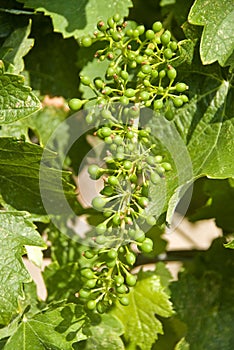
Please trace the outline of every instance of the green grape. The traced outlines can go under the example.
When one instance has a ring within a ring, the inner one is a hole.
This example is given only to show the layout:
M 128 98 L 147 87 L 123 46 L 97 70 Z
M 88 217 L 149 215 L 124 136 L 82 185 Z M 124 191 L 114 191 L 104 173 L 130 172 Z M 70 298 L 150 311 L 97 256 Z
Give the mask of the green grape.
M 150 181 L 151 179 L 152 183 L 157 184 L 161 181 L 161 176 L 160 178 L 159 174 L 155 173 L 151 173 L 150 177 Z
M 103 235 L 107 230 L 107 227 L 105 223 L 101 223 L 96 226 L 96 230 L 97 234 Z
M 161 163 L 163 159 L 164 158 L 160 155 L 156 155 L 158 156 L 154 156 L 156 157 L 154 158 L 156 163 Z
M 173 53 L 171 49 L 170 48 L 166 48 L 163 53 L 165 58 L 167 59 L 171 59 L 173 55 Z
M 136 92 L 135 91 L 134 89 L 130 88 L 129 88 L 125 90 L 124 95 L 129 98 L 134 97 Z
M 154 39 L 155 35 L 155 34 L 153 30 L 147 30 L 145 34 L 146 38 L 146 39 L 150 40 Z
M 94 164 L 90 165 L 88 168 L 88 172 L 91 178 L 95 180 L 100 178 L 102 174 L 102 172 L 100 168 L 98 168 L 100 167 Z
M 125 81 L 128 80 L 129 75 L 127 71 L 121 71 L 121 75 L 120 73 L 121 76 Z
M 106 76 L 112 77 L 116 72 L 114 68 L 113 67 L 109 67 L 107 70 L 106 74 L 108 75 Z
M 102 194 L 109 197 L 113 195 L 114 192 L 113 187 L 109 186 L 105 186 L 101 192 Z
M 139 205 L 144 208 L 148 206 L 149 203 L 148 198 L 144 197 L 139 197 L 138 200 Z
M 120 21 L 121 19 L 121 17 L 119 13 L 116 13 L 113 17 L 114 22 L 116 22 L 116 23 Z
M 170 67 L 167 71 L 167 75 L 170 80 L 174 80 L 176 78 L 177 74 L 176 68 L 175 70 L 174 68 L 170 66 Z
M 108 144 L 112 144 L 113 140 L 111 136 L 106 137 L 104 138 L 104 142 Z
M 105 243 L 106 241 L 106 237 L 104 236 L 100 236 L 96 237 L 96 243 L 101 245 Z
M 85 287 L 91 289 L 95 287 L 97 280 L 95 279 L 90 279 L 85 283 Z
M 141 189 L 141 194 L 146 197 L 148 197 L 149 193 L 149 186 L 147 185 L 143 185 Z
M 124 277 L 121 275 L 117 275 L 116 277 L 115 275 L 114 281 L 115 279 L 115 283 L 117 287 L 122 285 L 124 282 Z
M 132 34 L 133 38 L 135 38 L 139 37 L 140 34 L 137 28 L 135 29 L 134 29 Z
M 137 183 L 138 179 L 137 175 L 136 174 L 132 174 L 129 178 L 130 182 L 135 183 Z
M 110 28 L 114 28 L 115 22 L 113 18 L 111 17 L 110 17 L 107 22 Z
M 112 88 L 108 87 L 110 86 L 105 86 L 103 90 L 102 89 L 102 94 L 105 95 L 110 95 L 112 92 Z
M 118 180 L 115 176 L 112 175 L 108 177 L 108 182 L 111 186 L 115 186 L 118 185 L 119 181 Z
M 98 22 L 97 26 L 100 31 L 106 31 L 107 30 L 107 26 L 102 20 Z
M 128 274 L 126 277 L 126 284 L 129 286 L 134 286 L 136 283 L 136 277 L 134 275 Z
M 139 131 L 139 137 L 148 137 L 149 135 L 147 131 L 148 130 L 142 129 L 140 130 Z
M 166 76 L 166 71 L 165 70 L 161 70 L 159 73 L 159 78 L 162 79 Z
M 176 51 L 178 47 L 176 42 L 174 41 L 170 42 L 170 46 L 169 44 L 171 50 L 174 51 Z
M 132 37 L 133 33 L 133 29 L 128 29 L 126 32 L 127 36 Z
M 88 37 L 83 37 L 81 41 L 82 46 L 86 47 L 90 47 L 92 44 L 92 39 L 91 38 L 87 36 Z
M 128 58 L 130 61 L 134 61 L 135 59 L 135 53 L 133 52 L 129 52 L 128 54 Z
M 175 107 L 181 107 L 183 104 L 183 99 L 181 97 L 177 97 L 173 99 L 173 103 Z
M 150 165 L 154 165 L 155 163 L 155 158 L 153 156 L 149 156 L 146 158 L 146 162 Z
M 145 28 L 144 25 L 139 25 L 139 27 L 138 25 L 136 29 L 138 30 L 140 36 L 141 35 L 145 32 Z
M 116 135 L 113 139 L 113 142 L 118 145 L 121 145 L 123 142 L 123 140 L 121 136 L 120 135 Z
M 148 56 L 152 56 L 154 53 L 155 52 L 151 49 L 147 48 L 146 50 L 145 48 L 145 54 Z
M 117 32 L 113 32 L 112 35 L 112 37 L 115 42 L 119 42 L 122 38 L 122 35 L 121 34 Z
M 126 137 L 129 139 L 130 139 L 134 138 L 135 134 L 132 130 L 130 130 L 126 133 Z
M 85 269 L 81 270 L 81 275 L 86 278 L 89 279 L 93 279 L 94 275 L 94 274 L 92 270 L 88 268 L 83 268 Z
M 187 90 L 188 88 L 188 86 L 184 83 L 177 83 L 175 87 L 176 87 L 176 91 L 179 92 L 183 92 Z
M 119 298 L 120 303 L 125 306 L 128 306 L 129 304 L 129 298 L 126 296 L 124 297 Z
M 136 256 L 132 253 L 127 253 L 126 256 L 126 260 L 129 265 L 134 265 L 134 264 L 136 260 Z
M 154 226 L 156 223 L 156 219 L 152 216 L 151 215 L 147 217 L 146 220 L 147 224 L 151 226 Z
M 84 252 L 84 256 L 88 259 L 92 259 L 96 254 L 95 252 L 91 250 L 88 250 Z
M 112 130 L 108 127 L 102 127 L 101 130 L 101 134 L 105 137 L 110 136 L 112 132 Z
M 108 255 L 108 259 L 109 257 L 112 261 L 112 259 L 116 259 L 116 258 L 118 255 L 117 251 L 114 249 L 110 249 L 112 250 L 109 250 L 107 254 Z
M 85 299 L 89 298 L 90 294 L 91 294 L 90 290 L 84 289 L 80 289 L 79 291 L 79 295 L 80 297 Z
M 128 292 L 128 287 L 127 289 L 126 285 L 123 284 L 119 286 L 116 288 L 117 293 L 122 294 L 124 294 Z
M 96 301 L 94 300 L 89 300 L 87 303 L 87 308 L 90 310 L 94 310 L 96 306 Z
M 129 103 L 129 99 L 125 96 L 121 96 L 119 100 L 119 102 L 123 104 L 124 105 L 128 105 Z
M 115 226 L 119 226 L 121 221 L 120 217 L 121 216 L 117 213 L 113 216 L 112 221 Z
M 162 99 L 158 99 L 160 100 L 155 100 L 154 103 L 154 109 L 161 109 L 163 107 L 163 103 Z
M 108 306 L 103 302 L 101 301 L 97 303 L 96 308 L 98 312 L 98 313 L 102 314 L 106 312 L 108 310 Z
M 152 70 L 151 75 L 152 78 L 155 79 L 158 77 L 158 71 L 156 70 Z
M 140 91 L 139 98 L 144 101 L 145 101 L 149 100 L 150 96 L 150 94 L 146 91 L 142 91 L 141 93 Z
M 95 79 L 94 82 L 95 86 L 99 89 L 103 89 L 105 87 L 105 83 L 100 79 Z
M 162 28 L 162 23 L 158 21 L 156 22 L 154 22 L 152 26 L 153 31 L 156 33 L 156 32 L 160 32 Z
M 152 70 L 152 67 L 150 65 L 146 64 L 144 65 L 142 65 L 141 70 L 144 74 L 150 74 Z
M 82 84 L 87 86 L 91 84 L 91 81 L 89 77 L 87 76 L 82 76 L 81 75 L 80 80 Z
M 172 168 L 171 164 L 167 162 L 163 162 L 165 163 L 161 163 L 161 166 L 167 171 L 171 170 Z
M 171 38 L 171 34 L 167 29 L 160 37 L 161 43 L 165 46 L 167 46 L 169 43 Z
M 69 107 L 73 110 L 76 111 L 81 109 L 83 105 L 83 101 L 79 99 L 75 98 L 71 99 L 68 103 Z
M 127 160 L 126 160 L 123 162 L 123 166 L 125 170 L 130 170 L 132 167 L 132 162 Z
M 94 122 L 94 118 L 93 115 L 89 114 L 86 116 L 86 120 L 87 124 L 92 124 Z
M 135 59 L 138 64 L 140 64 L 144 61 L 144 57 L 140 55 L 138 55 L 138 57 L 137 55 Z
M 103 209 L 106 203 L 106 199 L 102 197 L 98 196 L 96 197 L 92 200 L 92 205 L 94 209 L 99 210 Z
M 150 253 L 153 249 L 153 243 L 151 239 L 147 238 L 144 239 L 146 240 L 144 240 L 139 248 L 142 252 L 146 253 Z
M 116 263 L 116 259 L 107 259 L 106 262 L 106 266 L 110 268 L 111 268 L 115 267 Z
M 136 230 L 135 232 L 135 236 L 133 237 L 136 241 L 137 242 L 138 242 L 140 243 L 144 241 L 145 237 L 145 235 L 143 231 L 141 230 Z
M 188 102 L 188 100 L 189 100 L 187 96 L 183 94 L 183 95 L 180 96 L 180 97 L 184 103 Z

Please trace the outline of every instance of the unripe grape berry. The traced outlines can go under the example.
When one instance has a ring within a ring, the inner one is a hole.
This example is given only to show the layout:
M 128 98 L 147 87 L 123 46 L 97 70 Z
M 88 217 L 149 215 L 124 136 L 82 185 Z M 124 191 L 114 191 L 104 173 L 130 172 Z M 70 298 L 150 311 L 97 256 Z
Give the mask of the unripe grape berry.
M 88 172 L 91 178 L 95 180 L 101 178 L 99 177 L 103 174 L 102 173 L 100 170 L 99 166 L 98 166 L 94 164 L 90 165 L 88 168 Z
M 125 170 L 130 170 L 132 167 L 132 162 L 128 160 L 126 160 L 123 162 L 123 166 Z
M 142 64 L 141 71 L 145 74 L 150 74 L 152 70 L 151 66 L 147 64 L 143 65 Z
M 126 137 L 129 139 L 132 139 L 135 135 L 135 133 L 131 130 L 130 130 L 126 133 Z
M 116 250 L 114 249 L 110 249 L 112 250 L 109 250 L 107 254 L 108 255 L 108 259 L 109 257 L 112 261 L 112 259 L 116 259 L 116 258 L 118 254 Z
M 165 70 L 161 70 L 159 73 L 159 78 L 162 79 L 166 76 L 166 71 Z
M 87 36 L 88 37 L 83 37 L 81 41 L 82 46 L 86 47 L 90 47 L 92 44 L 92 39 L 91 38 Z
M 133 35 L 133 29 L 129 29 L 126 31 L 126 35 L 130 37 L 130 39 Z
M 139 133 L 139 137 L 148 137 L 149 135 L 147 131 L 148 130 L 142 129 L 140 130 L 139 131 L 138 135 Z
M 171 59 L 173 55 L 173 53 L 171 49 L 170 48 L 166 48 L 163 53 L 165 58 L 167 59 Z
M 85 258 L 90 259 L 91 259 L 97 254 L 92 250 L 88 250 L 84 252 L 84 254 Z
M 105 137 L 110 136 L 112 132 L 112 130 L 108 127 L 102 127 L 101 130 L 101 134 Z
M 116 288 L 117 293 L 122 294 L 124 294 L 128 292 L 128 289 L 126 285 L 123 284 L 119 286 Z
M 156 155 L 158 156 L 154 156 L 156 157 L 154 158 L 156 163 L 161 163 L 163 159 L 164 158 L 160 155 Z
M 151 75 L 152 78 L 155 79 L 158 77 L 158 71 L 156 70 L 152 70 Z
M 80 80 L 82 84 L 87 86 L 90 85 L 91 81 L 89 77 L 87 76 L 82 76 L 81 75 Z
M 135 59 L 138 64 L 140 64 L 144 61 L 144 57 L 140 55 L 138 55 L 138 57 L 137 55 Z
M 173 99 L 173 103 L 175 107 L 181 107 L 183 105 L 183 101 L 182 98 L 178 97 L 177 97 Z
M 92 116 L 94 115 L 88 114 L 85 119 L 87 123 L 88 124 L 92 124 L 94 121 L 94 117 Z
M 119 102 L 123 104 L 124 105 L 128 105 L 129 103 L 129 99 L 125 96 L 121 96 L 119 100 Z
M 169 43 L 171 38 L 171 34 L 167 29 L 160 37 L 161 43 L 165 46 L 167 46 Z
M 188 98 L 186 95 L 181 95 L 180 97 L 183 101 L 184 103 L 188 102 L 189 99 Z
M 129 88 L 125 90 L 124 95 L 129 98 L 134 97 L 136 92 L 135 91 L 134 89 L 130 88 Z
M 121 19 L 121 17 L 119 13 L 116 13 L 113 17 L 113 19 L 116 23 L 120 21 Z
M 110 268 L 114 267 L 116 264 L 116 259 L 110 259 L 110 258 L 106 260 L 106 266 Z
M 146 38 L 146 39 L 151 40 L 155 37 L 155 34 L 153 30 L 147 30 L 145 34 Z
M 177 83 L 175 87 L 176 87 L 176 91 L 179 92 L 183 92 L 187 90 L 188 88 L 188 86 L 184 83 Z
M 146 91 L 141 91 L 139 95 L 139 98 L 144 101 L 145 101 L 149 100 L 150 96 L 150 94 Z
M 141 35 L 145 32 L 145 28 L 144 25 L 139 25 L 139 27 L 138 25 L 136 29 L 138 30 L 140 36 Z
M 80 110 L 83 104 L 83 101 L 79 99 L 75 98 L 71 99 L 68 103 L 69 107 L 73 110 L 75 111 Z
M 154 22 L 152 26 L 153 31 L 155 32 L 159 32 L 162 28 L 162 23 L 158 21 L 156 22 Z
M 151 173 L 150 178 L 150 179 L 152 182 L 152 183 L 156 184 L 160 182 L 161 181 L 161 177 L 158 175 L 160 174 L 158 174 L 154 172 L 155 173 Z
M 122 35 L 121 34 L 117 32 L 113 32 L 112 35 L 112 37 L 115 42 L 119 42 L 122 38 Z
M 145 235 L 143 231 L 142 230 L 138 230 L 134 232 L 136 233 L 135 234 L 133 238 L 137 241 L 135 242 L 139 242 L 140 243 L 144 241 L 145 237 Z
M 152 216 L 151 215 L 147 217 L 146 220 L 147 224 L 151 226 L 154 226 L 156 223 L 156 219 Z
M 101 245 L 105 243 L 106 241 L 106 237 L 104 236 L 100 236 L 96 237 L 96 243 Z
M 113 216 L 112 221 L 115 226 L 119 226 L 120 222 L 121 222 L 120 215 L 117 213 Z
M 100 89 L 103 89 L 105 85 L 105 83 L 100 79 L 95 79 L 94 82 L 95 86 Z
M 122 305 L 127 306 L 129 305 L 129 298 L 125 296 L 125 297 L 120 298 L 119 300 Z
M 141 246 L 139 248 L 142 252 L 146 253 L 150 253 L 153 249 L 153 243 L 151 239 L 147 238 L 143 241 L 143 242 Z
M 154 53 L 155 52 L 151 49 L 147 48 L 146 50 L 145 48 L 145 54 L 148 56 L 152 56 Z
M 169 44 L 171 50 L 174 51 L 176 51 L 178 47 L 176 42 L 174 41 L 170 42 L 170 46 Z
M 106 203 L 106 199 L 99 196 L 95 197 L 92 201 L 92 205 L 94 209 L 99 210 L 103 209 Z
M 149 204 L 148 198 L 144 197 L 140 197 L 139 199 L 138 197 L 138 202 L 141 207 L 144 208 L 148 206 L 148 202 Z
M 107 28 L 107 26 L 102 20 L 98 22 L 97 26 L 100 31 L 105 31 Z
M 134 265 L 134 264 L 136 260 L 136 256 L 132 253 L 127 253 L 126 256 L 126 260 L 129 265 Z
M 111 186 L 115 186 L 118 185 L 119 181 L 118 180 L 115 176 L 112 175 L 108 177 L 108 182 Z
M 81 270 L 81 275 L 86 278 L 89 279 L 93 279 L 94 274 L 92 270 L 88 268 L 85 268 Z
M 102 94 L 105 95 L 110 95 L 112 92 L 112 88 L 108 87 L 110 86 L 105 86 L 103 90 L 102 89 Z
M 102 194 L 108 197 L 112 196 L 114 192 L 113 187 L 109 186 L 105 186 L 101 192 Z
M 121 71 L 121 75 L 120 73 L 121 76 L 125 81 L 128 80 L 129 75 L 127 71 Z
M 97 282 L 97 280 L 95 279 L 90 279 L 85 283 L 85 287 L 90 289 L 94 288 Z
M 176 78 L 177 74 L 176 68 L 175 70 L 173 67 L 169 68 L 167 71 L 167 75 L 170 80 L 174 80 Z
M 104 303 L 100 301 L 101 302 L 98 302 L 96 306 L 98 313 L 102 314 L 106 312 L 108 308 L 108 306 Z
M 171 164 L 167 162 L 163 162 L 165 163 L 161 163 L 161 166 L 167 171 L 171 170 L 172 168 Z
M 114 19 L 111 17 L 110 17 L 107 22 L 110 28 L 114 28 L 114 23 L 115 25 Z
M 154 103 L 154 109 L 161 109 L 163 106 L 163 102 L 160 98 L 160 100 L 155 100 Z
M 139 37 L 140 34 L 137 28 L 135 29 L 134 29 L 132 34 L 133 38 L 135 38 Z
M 116 286 L 119 286 L 123 284 L 124 282 L 124 277 L 122 275 L 118 275 L 116 276 L 115 277 L 115 282 Z
M 90 295 L 90 291 L 86 289 L 80 289 L 79 294 L 80 297 L 83 298 L 87 299 Z
M 134 286 L 136 283 L 136 277 L 134 275 L 128 274 L 126 277 L 126 284 L 129 286 Z
M 89 300 L 87 303 L 87 308 L 90 310 L 94 310 L 96 306 L 96 301 L 94 300 Z
M 120 145 L 123 143 L 123 140 L 121 136 L 120 135 L 116 135 L 113 140 L 115 144 Z
M 107 230 L 107 227 L 105 223 L 101 223 L 97 225 L 95 229 L 96 229 L 97 234 L 103 235 Z

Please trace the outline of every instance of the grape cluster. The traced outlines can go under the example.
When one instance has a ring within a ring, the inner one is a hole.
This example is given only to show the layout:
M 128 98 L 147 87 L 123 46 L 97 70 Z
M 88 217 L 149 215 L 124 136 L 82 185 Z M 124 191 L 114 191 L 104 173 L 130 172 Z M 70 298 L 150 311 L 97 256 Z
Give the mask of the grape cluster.
M 86 122 L 96 128 L 94 135 L 104 142 L 105 147 L 103 155 L 104 165 L 92 164 L 88 167 L 88 172 L 92 180 L 103 179 L 103 187 L 99 195 L 92 200 L 92 208 L 103 213 L 103 220 L 95 228 L 92 247 L 83 253 L 88 262 L 87 267 L 81 270 L 83 285 L 79 292 L 79 297 L 85 301 L 88 309 L 95 309 L 102 314 L 117 300 L 124 305 L 128 305 L 129 301 L 128 294 L 130 288 L 136 284 L 136 276 L 130 272 L 139 252 L 150 253 L 153 248 L 153 241 L 144 234 L 148 229 L 156 224 L 156 218 L 147 212 L 150 201 L 150 186 L 158 184 L 164 180 L 167 172 L 172 170 L 171 164 L 158 150 L 151 129 L 144 124 L 142 114 L 143 107 L 149 107 L 155 110 L 159 110 L 172 102 L 175 107 L 180 107 L 189 100 L 184 93 L 188 88 L 184 82 L 175 82 L 177 73 L 172 63 L 178 59 L 178 45 L 171 37 L 171 33 L 163 28 L 161 22 L 155 22 L 151 29 L 146 30 L 143 24 L 130 29 L 127 24 L 117 13 L 106 22 L 100 20 L 93 38 L 85 36 L 81 41 L 81 45 L 88 48 L 94 41 L 105 41 L 105 48 L 96 52 L 95 57 L 101 61 L 106 60 L 110 62 L 106 71 L 105 80 L 98 77 L 93 80 L 86 76 L 81 75 L 80 79 L 82 84 L 91 88 L 96 96 L 92 101 L 91 107 L 86 110 Z M 71 99 L 69 105 L 72 110 L 80 110 L 89 100 Z

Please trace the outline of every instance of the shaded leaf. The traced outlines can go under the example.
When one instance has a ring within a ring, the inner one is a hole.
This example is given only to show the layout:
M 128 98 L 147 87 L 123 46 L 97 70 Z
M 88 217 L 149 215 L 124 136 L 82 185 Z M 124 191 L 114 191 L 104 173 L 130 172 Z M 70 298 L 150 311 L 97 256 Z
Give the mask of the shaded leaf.
M 30 282 L 31 278 L 24 266 L 21 256 L 25 253 L 24 248 L 25 245 L 34 246 L 45 247 L 45 244 L 38 232 L 35 230 L 35 226 L 26 219 L 22 214 L 14 212 L 0 212 L 0 224 L 1 222 L 0 231 L 1 246 L 0 259 L 0 278 L 1 282 L 0 299 L 0 324 L 7 324 L 13 315 L 17 313 L 18 309 L 18 298 L 23 297 L 22 283 Z
M 115 13 L 119 13 L 122 16 L 128 16 L 128 8 L 132 6 L 132 0 L 120 0 L 111 2 L 108 0 L 103 0 L 99 2 L 92 0 L 88 1 L 84 0 L 67 0 L 66 2 L 62 3 L 55 0 L 19 0 L 24 3 L 24 7 L 35 9 L 38 12 L 43 12 L 47 15 L 51 16 L 55 31 L 62 33 L 63 37 L 65 38 L 73 36 L 77 38 L 84 35 L 93 34 L 98 20 L 102 19 L 105 21 Z
M 232 0 L 223 0 L 222 2 L 218 0 L 207 0 L 205 4 L 203 0 L 196 0 L 190 11 L 188 18 L 189 22 L 196 25 L 203 25 L 204 27 L 201 40 L 200 49 L 201 57 L 203 64 L 210 64 L 218 60 L 221 66 L 225 66 L 225 63 L 232 54 L 234 49 L 234 38 L 233 34 L 234 28 L 233 24 L 234 8 L 234 4 Z
M 34 39 L 28 37 L 31 31 L 31 21 L 27 27 L 18 28 L 14 31 L 11 34 L 5 41 L 2 46 L 0 50 L 0 56 L 6 64 L 11 65 L 8 69 L 11 73 L 17 74 L 21 73 L 24 69 L 24 62 L 23 58 L 30 50 L 33 46 L 34 42 Z

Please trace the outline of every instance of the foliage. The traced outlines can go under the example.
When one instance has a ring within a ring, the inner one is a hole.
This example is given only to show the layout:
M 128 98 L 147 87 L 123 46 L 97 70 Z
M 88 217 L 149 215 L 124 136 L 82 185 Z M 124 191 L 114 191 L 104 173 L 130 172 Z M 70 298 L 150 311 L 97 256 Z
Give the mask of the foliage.
M 234 316 L 233 301 L 234 280 L 233 267 L 234 232 L 233 213 L 234 164 L 233 71 L 234 63 L 233 16 L 234 8 L 232 0 L 217 1 L 183 0 L 131 1 L 78 1 L 2 0 L 0 8 L 0 234 L 1 239 L 0 276 L 0 349 L 103 349 L 168 350 L 231 349 L 234 345 L 232 321 Z M 162 235 L 172 220 L 175 210 L 182 212 L 192 221 L 214 218 L 217 226 L 223 230 L 223 237 L 213 242 L 210 248 L 185 262 L 181 250 L 182 270 L 175 282 L 161 259 L 171 257 Z M 22 259 L 28 259 L 40 266 L 42 255 L 51 261 L 42 274 L 47 290 L 47 300 L 41 300 Z M 86 198 L 86 187 L 90 188 L 94 198 Z M 153 263 L 153 270 L 147 271 L 144 266 L 148 262 Z M 80 182 L 83 175 L 88 186 Z

